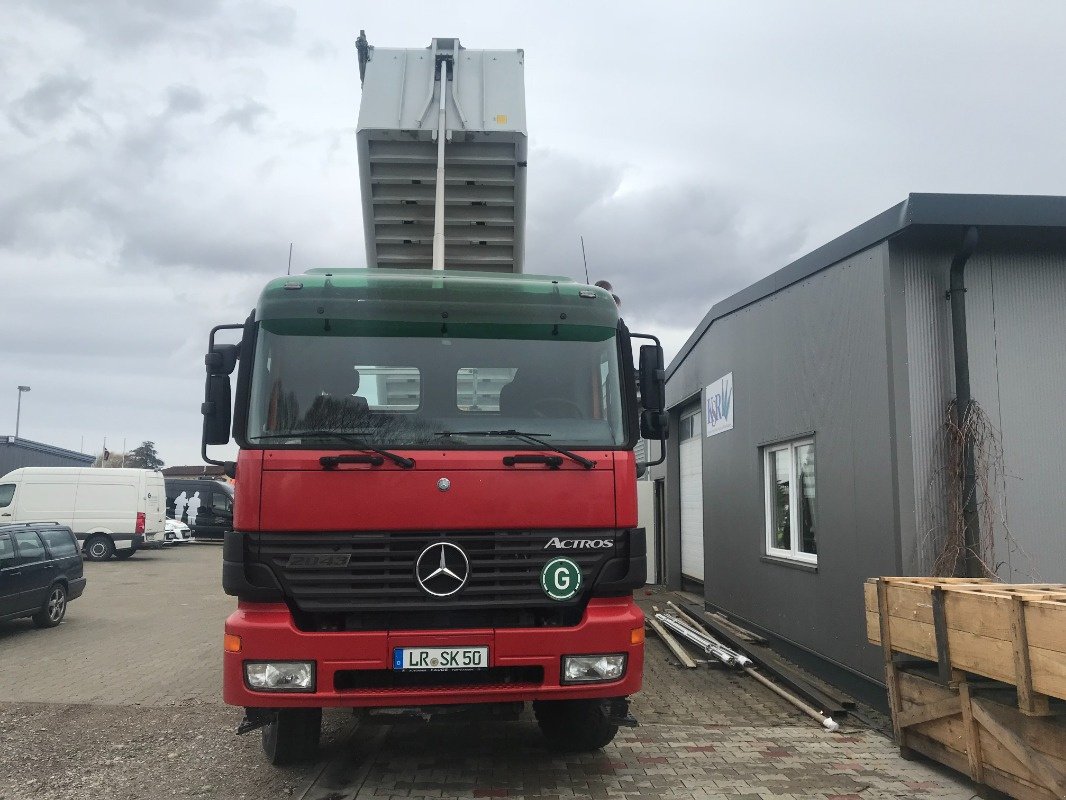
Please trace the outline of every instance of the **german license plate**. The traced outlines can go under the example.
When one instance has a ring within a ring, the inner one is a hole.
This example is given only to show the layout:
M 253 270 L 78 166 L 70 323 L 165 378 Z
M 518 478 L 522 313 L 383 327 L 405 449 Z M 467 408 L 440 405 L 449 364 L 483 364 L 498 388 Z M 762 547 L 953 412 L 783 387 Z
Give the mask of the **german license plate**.
M 426 647 L 394 648 L 393 666 L 395 670 L 473 670 L 488 668 L 488 647 Z

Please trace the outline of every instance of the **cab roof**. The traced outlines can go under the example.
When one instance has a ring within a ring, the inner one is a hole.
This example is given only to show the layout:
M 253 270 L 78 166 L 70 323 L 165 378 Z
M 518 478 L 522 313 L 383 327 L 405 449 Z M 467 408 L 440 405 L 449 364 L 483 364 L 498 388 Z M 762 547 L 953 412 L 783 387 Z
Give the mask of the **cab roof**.
M 267 327 L 278 332 L 307 334 L 308 320 L 319 320 L 315 332 L 388 335 L 490 335 L 513 335 L 534 338 L 557 336 L 566 339 L 606 338 L 616 330 L 620 316 L 612 295 L 600 287 L 582 285 L 567 277 L 424 270 L 355 269 L 315 269 L 301 275 L 275 279 L 264 288 L 256 309 L 256 320 L 268 323 Z

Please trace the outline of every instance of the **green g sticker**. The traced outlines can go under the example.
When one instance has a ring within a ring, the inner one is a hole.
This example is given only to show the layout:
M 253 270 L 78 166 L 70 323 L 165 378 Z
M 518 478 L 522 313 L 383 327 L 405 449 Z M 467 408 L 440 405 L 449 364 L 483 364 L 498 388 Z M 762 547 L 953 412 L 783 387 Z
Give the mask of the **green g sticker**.
M 569 558 L 559 557 L 548 562 L 543 569 L 541 577 L 541 585 L 546 595 L 552 600 L 563 601 L 573 598 L 581 588 L 582 580 L 582 573 L 579 565 Z

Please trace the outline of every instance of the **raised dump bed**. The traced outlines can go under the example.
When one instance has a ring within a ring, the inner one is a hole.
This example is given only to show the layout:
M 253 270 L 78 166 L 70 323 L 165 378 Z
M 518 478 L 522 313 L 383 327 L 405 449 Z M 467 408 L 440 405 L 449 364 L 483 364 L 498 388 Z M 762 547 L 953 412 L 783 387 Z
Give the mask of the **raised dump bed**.
M 1058 584 L 1001 584 L 989 579 L 890 578 L 870 579 L 865 586 L 868 641 L 882 647 L 894 732 L 903 752 L 917 751 L 970 775 L 974 781 L 1015 797 L 1037 800 L 1066 797 L 1066 597 L 1066 586 Z
M 368 267 L 428 269 L 432 267 L 439 165 L 443 167 L 444 269 L 522 273 L 527 139 L 524 92 L 524 54 L 522 50 L 475 50 L 462 47 L 456 38 L 437 38 L 425 49 L 373 47 L 360 38 L 360 62 L 363 81 L 357 135 Z M 443 128 L 444 151 L 437 146 Z

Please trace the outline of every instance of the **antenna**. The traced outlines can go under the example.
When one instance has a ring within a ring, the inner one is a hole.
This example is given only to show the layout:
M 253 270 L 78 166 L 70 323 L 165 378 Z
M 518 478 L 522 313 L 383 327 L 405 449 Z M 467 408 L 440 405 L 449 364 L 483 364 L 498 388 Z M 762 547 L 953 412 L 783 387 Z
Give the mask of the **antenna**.
M 586 284 L 590 283 L 589 282 L 589 278 L 587 265 L 587 261 L 584 244 L 583 235 L 580 237 L 584 268 L 585 272 Z
M 293 244 L 294 243 L 290 242 L 289 256 L 288 261 L 287 275 L 291 275 L 291 265 L 293 248 Z

